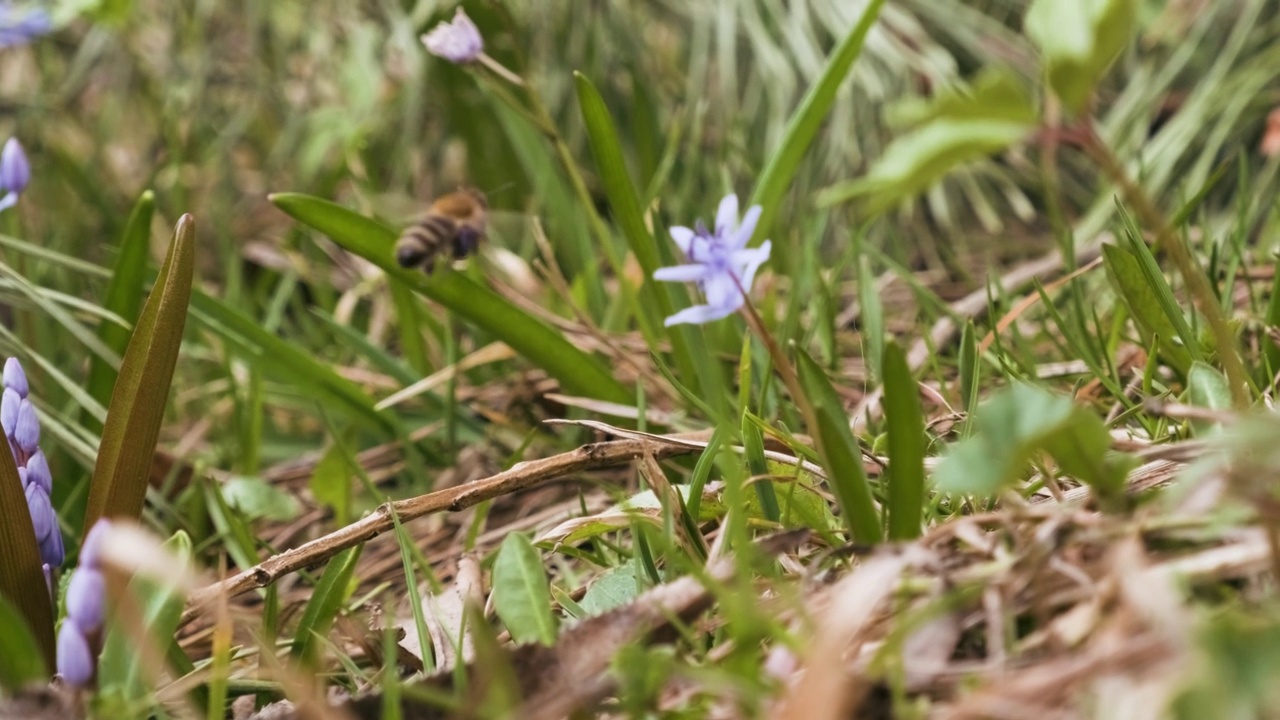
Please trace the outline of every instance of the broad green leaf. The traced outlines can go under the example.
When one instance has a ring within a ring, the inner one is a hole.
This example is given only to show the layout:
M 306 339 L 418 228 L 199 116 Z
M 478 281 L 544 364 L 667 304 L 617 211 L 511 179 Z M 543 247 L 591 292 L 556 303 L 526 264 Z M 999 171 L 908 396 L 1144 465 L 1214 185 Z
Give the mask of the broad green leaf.
M 556 622 L 551 610 L 551 597 L 549 583 L 543 567 L 541 554 L 524 533 L 512 532 L 504 539 L 496 558 L 493 570 L 493 598 L 494 608 L 516 642 L 537 642 L 547 645 L 554 644 L 557 632 Z
M 336 441 L 328 447 L 315 466 L 309 481 L 309 488 L 317 501 L 333 510 L 340 524 L 345 524 L 350 514 L 352 492 L 351 472 L 341 447 Z
M 291 650 L 293 656 L 305 663 L 314 665 L 317 660 L 317 638 L 327 637 L 329 629 L 351 590 L 352 579 L 363 545 L 358 545 L 339 552 L 329 561 L 306 606 L 297 628 Z
M 394 260 L 392 249 L 397 235 L 384 225 L 325 200 L 298 194 L 279 193 L 271 196 L 271 201 L 287 214 L 327 235 L 341 246 L 382 268 L 394 281 L 401 282 L 496 336 L 557 379 L 567 392 L 621 403 L 630 402 L 635 395 L 613 377 L 604 363 L 577 348 L 562 335 L 461 273 L 444 268 L 431 275 L 403 269 Z
M 1140 260 L 1131 251 L 1114 245 L 1107 244 L 1102 246 L 1104 268 L 1114 289 L 1121 298 L 1133 318 L 1145 344 L 1149 346 L 1156 335 L 1160 338 L 1159 352 L 1175 370 L 1184 376 L 1190 368 L 1193 358 L 1180 332 L 1157 298 L 1158 288 L 1153 288 L 1142 268 Z
M 1001 71 L 988 71 L 980 75 L 971 89 L 953 91 L 940 97 L 930 106 L 915 114 L 926 119 L 919 127 L 892 142 L 863 178 L 838 184 L 823 191 L 819 197 L 819 204 L 828 205 L 864 196 L 871 213 L 880 212 L 926 189 L 956 166 L 1003 150 L 1026 136 L 1035 127 L 1036 115 L 1030 99 L 1012 75 Z
M 818 427 L 809 429 L 818 441 L 818 448 L 827 477 L 827 481 L 836 497 L 841 509 L 844 522 L 854 540 L 861 543 L 877 543 L 883 539 L 881 518 L 870 489 L 862 462 L 861 451 L 851 431 L 848 417 L 843 408 L 843 403 L 818 364 L 802 350 L 797 350 L 799 377 L 808 401 L 813 407 Z
M 287 522 L 297 518 L 301 508 L 298 499 L 292 494 L 256 476 L 233 476 L 222 484 L 222 492 L 227 504 L 248 520 L 264 519 L 276 522 Z
M 632 559 L 603 573 L 591 583 L 578 605 L 592 617 L 632 602 L 639 595 L 642 589 L 643 576 L 638 574 L 637 562 Z
M 888 437 L 887 522 L 890 540 L 910 540 L 920 535 L 925 499 L 924 486 L 924 458 L 927 440 L 918 389 L 902 348 L 891 341 L 884 349 L 884 410 Z
M 871 0 L 863 10 L 860 19 L 831 53 L 819 78 L 808 90 L 797 109 L 788 122 L 781 143 L 770 157 L 761 173 L 749 205 L 761 204 L 762 213 L 757 225 L 753 242 L 758 242 L 767 237 L 783 195 L 791 185 L 803 157 L 812 143 L 836 98 L 839 89 L 862 50 L 867 35 L 878 16 L 884 0 Z
M 1034 0 L 1028 10 L 1024 22 L 1024 29 L 1029 38 L 1038 46 L 1043 56 L 1047 81 L 1054 92 L 1072 112 L 1078 113 L 1084 110 L 1096 85 L 1111 63 L 1130 41 L 1136 16 L 1136 3 L 1132 0 L 1076 0 L 1070 3 L 1059 0 Z
M 1225 376 L 1216 369 L 1202 362 L 1193 363 L 1187 376 L 1187 401 L 1192 405 L 1212 410 L 1227 411 L 1233 407 L 1229 384 Z M 1197 436 L 1204 437 L 1220 431 L 1221 424 L 1210 420 L 1192 419 L 1191 424 Z
M 935 483 L 944 491 L 990 496 L 1016 481 L 1034 454 L 1043 451 L 1050 453 L 1063 471 L 1091 485 L 1101 501 L 1113 507 L 1118 506 L 1125 478 L 1132 464 L 1131 456 L 1110 452 L 1110 436 L 1100 418 L 1094 412 L 1075 406 L 1071 399 L 1025 383 L 1017 383 L 995 394 L 977 410 L 973 436 L 952 446 L 935 471 Z
M 185 326 L 193 279 L 196 237 L 194 221 L 190 215 L 183 215 L 179 220 L 166 258 L 129 341 L 112 394 L 89 494 L 84 525 L 86 531 L 101 517 L 121 517 L 136 519 L 141 516 L 153 455 L 167 404 L 169 390 Z
M 137 640 L 115 623 L 109 622 L 99 666 L 99 689 L 105 694 L 116 694 L 131 703 L 147 698 L 152 686 L 146 682 L 142 660 L 137 648 Z M 150 636 L 150 641 L 155 649 L 168 647 L 177 630 L 184 606 L 184 598 L 178 590 L 152 578 L 137 575 L 128 584 L 126 591 L 137 601 L 142 613 L 142 620 Z M 192 560 L 192 541 L 184 531 L 177 531 L 163 546 L 176 558 L 188 566 Z
M 47 682 L 50 674 L 44 661 L 46 656 L 32 631 L 28 620 L 6 596 L 0 595 L 0 687 L 10 694 L 29 685 Z
M 103 302 L 103 307 L 128 323 L 135 323 L 142 306 L 147 273 L 151 224 L 154 212 L 154 193 L 148 189 L 142 194 L 132 210 L 120 241 L 119 250 Z M 91 356 L 88 389 L 93 398 L 104 405 L 109 401 L 118 370 L 98 355 Z M 103 321 L 99 327 L 98 336 L 107 347 L 119 354 L 124 353 L 130 337 L 129 330 L 115 323 Z

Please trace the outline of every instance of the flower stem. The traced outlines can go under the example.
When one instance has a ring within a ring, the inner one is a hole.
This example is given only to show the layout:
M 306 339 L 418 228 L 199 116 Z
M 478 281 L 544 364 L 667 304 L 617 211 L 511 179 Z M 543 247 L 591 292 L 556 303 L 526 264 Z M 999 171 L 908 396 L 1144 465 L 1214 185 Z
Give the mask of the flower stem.
M 1234 406 L 1239 409 L 1247 408 L 1251 403 L 1248 390 L 1250 382 L 1223 308 L 1202 268 L 1195 261 L 1189 248 L 1144 190 L 1131 178 L 1121 162 L 1090 123 L 1084 128 L 1082 146 L 1084 150 L 1119 188 L 1123 197 L 1136 211 L 1145 224 L 1156 231 L 1155 248 L 1164 248 L 1177 267 L 1191 295 L 1213 332 L 1224 371 L 1227 377 Z

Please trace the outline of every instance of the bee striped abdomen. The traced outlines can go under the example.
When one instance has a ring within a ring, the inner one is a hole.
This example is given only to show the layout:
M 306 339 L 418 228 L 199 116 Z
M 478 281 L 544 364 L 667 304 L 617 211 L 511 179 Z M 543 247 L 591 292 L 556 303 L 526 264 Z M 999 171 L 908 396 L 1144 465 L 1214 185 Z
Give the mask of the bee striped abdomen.
M 475 252 L 484 236 L 487 216 L 487 201 L 482 193 L 472 190 L 461 190 L 438 198 L 427 213 L 403 230 L 395 246 L 396 262 L 406 268 L 420 267 L 429 273 L 433 271 L 437 259 L 442 256 L 447 259 L 461 259 Z

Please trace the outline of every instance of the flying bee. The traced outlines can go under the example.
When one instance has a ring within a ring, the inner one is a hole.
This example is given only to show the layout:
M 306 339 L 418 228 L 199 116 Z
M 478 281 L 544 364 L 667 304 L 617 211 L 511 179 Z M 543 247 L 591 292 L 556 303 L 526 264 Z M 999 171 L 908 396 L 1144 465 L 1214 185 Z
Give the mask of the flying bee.
M 447 255 L 451 259 L 461 259 L 475 252 L 485 235 L 488 212 L 486 195 L 477 190 L 467 188 L 440 196 L 431 205 L 427 212 L 403 230 L 395 246 L 396 260 L 404 268 L 422 267 L 428 273 L 432 272 L 438 259 Z

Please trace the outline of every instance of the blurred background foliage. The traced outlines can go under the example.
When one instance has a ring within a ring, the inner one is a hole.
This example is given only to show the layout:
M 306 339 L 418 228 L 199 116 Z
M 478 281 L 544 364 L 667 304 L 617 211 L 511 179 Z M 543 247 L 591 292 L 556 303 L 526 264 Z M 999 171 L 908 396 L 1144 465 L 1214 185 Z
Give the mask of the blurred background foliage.
M 153 256 L 181 212 L 193 213 L 199 230 L 198 286 L 350 377 L 370 378 L 368 352 L 349 333 L 375 347 L 396 348 L 395 313 L 376 274 L 268 204 L 267 192 L 296 191 L 322 196 L 397 225 L 416 213 L 433 194 L 467 183 L 487 191 L 498 212 L 492 242 L 529 266 L 537 259 L 534 218 L 545 227 L 561 269 L 572 283 L 597 262 L 587 221 L 544 138 L 457 67 L 428 58 L 416 38 L 455 6 L 431 1 L 78 0 L 55 5 L 59 29 L 47 38 L 0 54 L 0 132 L 20 137 L 33 161 L 35 181 L 3 228 L 34 247 L 9 245 L 4 262 L 66 306 L 100 299 L 118 242 L 131 206 L 148 187 L 157 195 Z M 582 71 L 600 90 L 618 122 L 633 177 L 659 228 L 709 215 L 724 192 L 747 193 L 829 50 L 857 19 L 862 3 L 839 0 L 579 0 L 563 2 L 463 2 L 485 35 L 489 54 L 525 75 L 543 99 L 607 214 L 574 95 L 572 71 Z M 1238 206 L 1234 171 L 1221 180 L 1200 210 L 1208 230 L 1251 217 L 1249 242 L 1271 243 L 1277 162 L 1253 154 L 1278 95 L 1273 68 L 1280 67 L 1280 18 L 1269 0 L 1149 0 L 1140 7 L 1141 39 L 1108 76 L 1096 100 L 1102 128 L 1150 192 L 1167 204 L 1198 189 L 1219 163 L 1236 159 L 1254 189 L 1251 207 Z M 907 0 L 886 5 L 770 232 L 780 267 L 825 267 L 842 257 L 867 220 L 853 203 L 814 213 L 814 195 L 824 187 L 864 174 L 920 102 L 992 65 L 1010 69 L 1030 86 L 1038 64 L 1019 26 L 1027 4 L 1019 0 Z M 1044 205 L 1036 141 L 995 159 L 969 164 L 871 228 L 866 242 L 898 266 L 929 274 L 944 300 L 977 286 L 991 268 L 1055 248 L 1054 233 L 1036 209 Z M 189 327 L 162 447 L 228 472 L 254 475 L 266 464 L 320 448 L 333 430 L 304 385 L 262 374 L 227 342 L 227 330 L 207 321 Z M 6 271 L 0 297 L 15 309 L 3 350 L 38 355 L 49 363 L 27 363 L 37 377 L 53 366 L 77 380 L 87 369 L 87 352 L 60 323 L 44 322 Z M 55 474 L 86 477 L 93 434 L 81 428 L 79 404 L 57 383 L 37 380 L 55 444 Z M 1062 154 L 1063 211 L 1083 243 L 1104 229 L 1113 197 L 1081 156 Z M 446 319 L 422 307 L 428 354 L 418 373 L 445 366 L 451 353 L 475 350 L 489 338 L 468 333 L 451 349 Z M 59 479 L 55 500 L 65 511 L 85 487 Z M 435 416 L 411 407 L 396 415 L 410 429 Z M 508 363 L 471 372 L 473 384 L 498 376 Z M 567 314 L 565 302 L 543 287 L 543 305 Z M 935 313 L 925 313 L 888 329 L 904 334 Z M 65 254 L 90 266 L 42 256 L 40 249 Z M 837 297 L 848 276 L 825 277 Z M 523 427 L 517 422 L 508 449 L 520 447 Z M 400 386 L 373 381 L 369 385 L 385 395 Z

